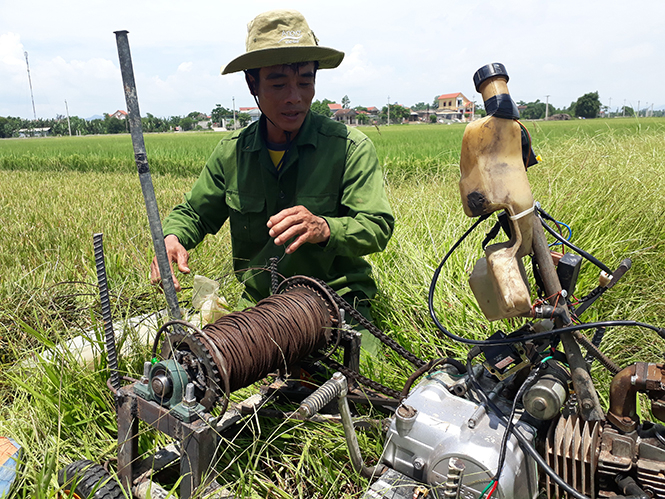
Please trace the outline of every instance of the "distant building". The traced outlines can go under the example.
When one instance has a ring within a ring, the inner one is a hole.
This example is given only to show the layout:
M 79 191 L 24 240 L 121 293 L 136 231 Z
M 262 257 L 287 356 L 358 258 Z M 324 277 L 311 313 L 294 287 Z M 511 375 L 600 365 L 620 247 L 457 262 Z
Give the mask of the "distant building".
M 123 120 L 127 118 L 127 112 L 123 110 L 117 110 L 116 112 L 110 115 L 110 117 L 111 117 Z
M 352 109 L 337 109 L 333 115 L 333 119 L 336 121 L 342 122 L 348 125 L 352 125 L 357 124 L 356 117 L 358 113 Z
M 436 110 L 436 114 L 439 119 L 450 120 L 458 120 L 462 121 L 466 119 L 470 119 L 473 108 L 473 103 L 460 92 L 452 93 L 440 95 L 438 98 L 438 107 Z
M 335 103 L 331 103 L 329 104 L 328 105 L 329 109 L 334 113 L 339 110 L 343 109 L 342 105 L 340 104 Z
M 259 108 L 259 107 L 254 106 L 256 107 L 240 107 L 239 109 L 239 113 L 242 113 L 249 114 L 251 118 L 251 122 L 253 122 L 258 121 L 261 115 L 261 112 Z
M 19 137 L 44 137 L 50 135 L 51 127 L 45 127 L 43 128 L 39 128 L 21 129 L 17 132 Z

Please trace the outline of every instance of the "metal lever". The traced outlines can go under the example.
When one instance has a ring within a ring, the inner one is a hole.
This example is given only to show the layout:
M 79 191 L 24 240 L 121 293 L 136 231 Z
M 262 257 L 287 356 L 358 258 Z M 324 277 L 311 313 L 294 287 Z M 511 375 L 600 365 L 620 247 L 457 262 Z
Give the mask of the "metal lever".
M 326 382 L 318 389 L 303 401 L 298 411 L 303 417 L 310 417 L 332 400 L 337 396 L 338 398 L 338 406 L 344 430 L 349 453 L 354 470 L 366 478 L 370 478 L 382 474 L 386 468 L 383 464 L 371 467 L 365 466 L 360 450 L 347 399 L 348 389 L 347 378 L 340 372 L 336 372 L 331 379 Z

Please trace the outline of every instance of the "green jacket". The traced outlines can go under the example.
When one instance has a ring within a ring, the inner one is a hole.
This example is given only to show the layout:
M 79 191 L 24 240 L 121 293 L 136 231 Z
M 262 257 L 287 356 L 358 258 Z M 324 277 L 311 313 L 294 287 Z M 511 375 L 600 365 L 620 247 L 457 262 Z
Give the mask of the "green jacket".
M 216 234 L 228 218 L 230 222 L 234 268 L 238 279 L 245 284 L 246 293 L 257 302 L 270 294 L 270 273 L 267 269 L 270 257 L 279 256 L 278 272 L 283 276 L 304 275 L 321 278 L 341 294 L 352 292 L 354 296 L 372 298 L 376 292 L 370 265 L 360 256 L 383 250 L 392 234 L 394 219 L 385 193 L 382 173 L 373 144 L 363 133 L 310 111 L 291 146 L 279 173 L 270 159 L 263 135 L 263 119 L 222 139 L 212 154 L 192 189 L 164 221 L 164 235 L 175 234 L 186 249 L 191 249 L 201 242 L 206 234 Z M 285 254 L 285 246 L 276 246 L 268 233 L 267 222 L 270 217 L 284 209 L 300 204 L 327 221 L 331 235 L 327 244 L 305 244 L 290 255 Z

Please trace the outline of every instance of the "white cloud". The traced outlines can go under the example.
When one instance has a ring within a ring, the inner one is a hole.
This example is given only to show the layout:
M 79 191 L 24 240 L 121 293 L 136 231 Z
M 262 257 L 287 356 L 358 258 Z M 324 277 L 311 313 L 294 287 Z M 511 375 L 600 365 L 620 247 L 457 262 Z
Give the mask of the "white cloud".
M 182 62 L 178 67 L 178 71 L 181 72 L 189 72 L 192 70 L 193 64 L 192 62 Z

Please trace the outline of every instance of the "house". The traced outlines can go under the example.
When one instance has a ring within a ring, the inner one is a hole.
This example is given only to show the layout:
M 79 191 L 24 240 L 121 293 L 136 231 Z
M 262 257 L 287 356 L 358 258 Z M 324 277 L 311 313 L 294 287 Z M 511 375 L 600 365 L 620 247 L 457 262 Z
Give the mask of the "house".
M 259 107 L 254 106 L 256 107 L 240 107 L 239 109 L 239 113 L 242 113 L 249 114 L 252 122 L 258 121 L 261 115 L 261 112 L 259 108 Z
M 329 103 L 328 106 L 330 110 L 334 113 L 339 110 L 343 109 L 342 105 L 341 104 L 333 103 Z
M 473 103 L 460 92 L 444 94 L 438 97 L 438 106 L 436 113 L 438 118 L 446 120 L 464 120 L 471 117 L 473 107 Z
M 332 118 L 336 121 L 342 122 L 348 125 L 352 125 L 357 124 L 356 115 L 357 117 L 358 112 L 352 109 L 344 109 L 340 108 L 335 111 Z
M 123 110 L 117 110 L 116 112 L 110 115 L 110 117 L 111 117 L 123 120 L 127 118 L 127 112 Z
M 20 129 L 18 132 L 18 136 L 22 138 L 25 137 L 44 137 L 50 135 L 51 127 L 46 127 L 42 128 L 38 128 Z
M 203 115 L 199 117 L 199 121 L 197 122 L 196 126 L 201 128 L 205 130 L 211 129 L 212 127 L 211 116 L 207 116 Z
M 373 106 L 371 107 L 367 107 L 367 113 L 371 120 L 377 119 L 379 114 L 380 114 L 380 110 Z

